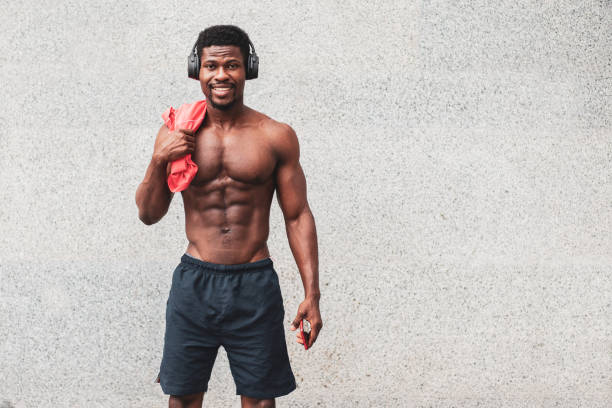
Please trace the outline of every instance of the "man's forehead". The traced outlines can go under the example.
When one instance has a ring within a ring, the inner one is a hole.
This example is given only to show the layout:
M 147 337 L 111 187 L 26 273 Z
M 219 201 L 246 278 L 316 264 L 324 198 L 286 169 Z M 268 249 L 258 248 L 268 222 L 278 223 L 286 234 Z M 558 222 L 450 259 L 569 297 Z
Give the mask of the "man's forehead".
M 211 45 L 213 46 L 204 47 L 202 50 L 202 58 L 212 57 L 211 58 L 218 57 L 216 58 L 223 57 L 229 58 L 230 57 L 242 58 L 241 52 L 239 47 L 234 45 Z

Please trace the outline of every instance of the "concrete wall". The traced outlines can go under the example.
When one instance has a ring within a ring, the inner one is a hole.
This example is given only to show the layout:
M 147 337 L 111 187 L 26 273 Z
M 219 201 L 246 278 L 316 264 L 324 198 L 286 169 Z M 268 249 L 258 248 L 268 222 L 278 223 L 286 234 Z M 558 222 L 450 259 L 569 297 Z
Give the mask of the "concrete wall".
M 4 100 L 0 114 L 0 357 L 0 407 L 163 407 L 168 401 L 155 381 L 162 355 L 165 309 L 173 269 L 186 247 L 182 201 L 177 194 L 165 219 L 150 227 L 139 222 L 133 195 L 144 174 L 164 109 L 202 98 L 198 83 L 186 77 L 186 58 L 199 31 L 212 24 L 235 23 L 249 32 L 260 58 L 260 78 L 246 83 L 246 104 L 294 127 L 300 139 L 302 164 L 319 236 L 323 329 L 315 347 L 306 353 L 288 329 L 303 295 L 298 271 L 289 249 L 279 206 L 274 200 L 269 245 L 279 275 L 286 308 L 287 342 L 299 389 L 277 401 L 282 407 L 608 407 L 612 405 L 612 4 L 608 1 L 382 1 L 302 2 L 72 1 L 26 0 L 0 3 L 0 83 Z M 240 406 L 224 351 L 220 350 L 204 402 L 208 406 Z

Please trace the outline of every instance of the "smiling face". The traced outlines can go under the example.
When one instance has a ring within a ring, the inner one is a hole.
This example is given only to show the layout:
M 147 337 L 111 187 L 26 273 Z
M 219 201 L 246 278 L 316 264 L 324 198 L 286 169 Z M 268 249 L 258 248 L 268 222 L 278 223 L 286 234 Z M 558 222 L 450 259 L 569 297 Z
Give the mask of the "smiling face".
M 244 86 L 246 77 L 246 70 L 244 64 L 244 58 L 238 46 L 230 45 L 226 45 L 220 46 L 214 45 L 202 48 L 201 64 L 199 78 L 202 90 L 207 100 L 214 108 L 222 110 L 228 110 L 237 103 L 242 103 Z

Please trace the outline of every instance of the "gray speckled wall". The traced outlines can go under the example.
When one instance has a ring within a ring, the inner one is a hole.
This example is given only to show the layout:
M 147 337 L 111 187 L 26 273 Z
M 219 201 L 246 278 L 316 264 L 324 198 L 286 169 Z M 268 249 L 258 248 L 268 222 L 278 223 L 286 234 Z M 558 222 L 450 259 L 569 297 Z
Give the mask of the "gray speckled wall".
M 612 3 L 608 1 L 387 1 L 300 2 L 72 1 L 1 1 L 0 82 L 4 101 L 0 113 L 0 357 L 0 407 L 164 407 L 168 398 L 154 382 L 162 356 L 165 308 L 173 270 L 187 245 L 181 197 L 177 194 L 165 219 L 150 227 L 139 222 L 133 195 L 144 174 L 164 109 L 202 98 L 198 83 L 186 77 L 186 57 L 199 31 L 210 24 L 235 23 L 249 32 L 260 57 L 260 79 L 246 83 L 246 104 L 294 127 L 301 141 L 301 160 L 319 236 L 323 329 L 316 345 L 306 353 L 288 329 L 302 298 L 302 284 L 288 245 L 281 211 L 274 200 L 269 244 L 281 282 L 286 310 L 287 342 L 299 389 L 276 402 L 282 407 L 612 407 Z M 204 405 L 239 407 L 225 352 L 220 349 Z

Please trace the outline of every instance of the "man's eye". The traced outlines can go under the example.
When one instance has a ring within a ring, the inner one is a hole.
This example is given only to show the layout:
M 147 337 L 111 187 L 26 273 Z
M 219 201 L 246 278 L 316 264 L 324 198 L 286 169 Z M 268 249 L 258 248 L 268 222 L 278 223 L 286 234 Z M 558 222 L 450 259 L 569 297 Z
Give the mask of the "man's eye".
M 232 69 L 236 69 L 237 68 L 237 64 L 231 64 L 228 66 Z

